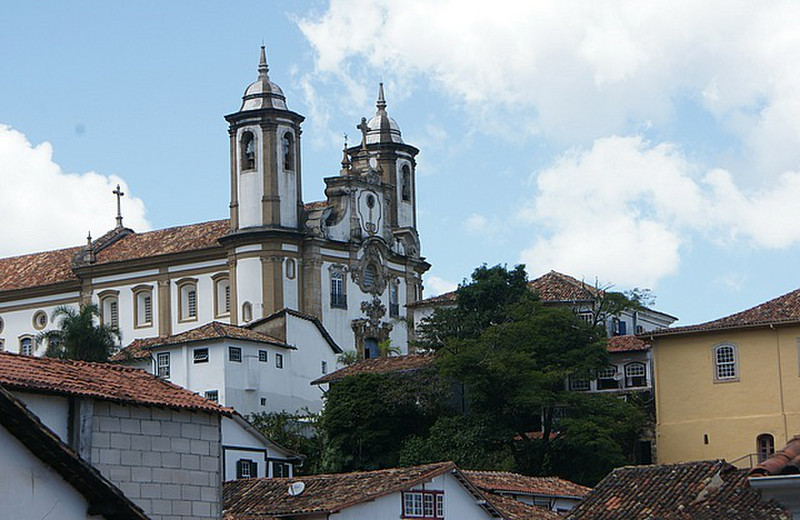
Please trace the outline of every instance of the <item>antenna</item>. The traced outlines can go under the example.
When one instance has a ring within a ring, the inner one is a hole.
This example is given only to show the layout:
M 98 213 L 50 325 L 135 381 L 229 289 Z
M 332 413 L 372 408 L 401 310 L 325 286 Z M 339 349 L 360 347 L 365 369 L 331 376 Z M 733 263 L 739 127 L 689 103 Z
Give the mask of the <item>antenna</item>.
M 288 489 L 288 494 L 292 496 L 297 496 L 301 494 L 305 489 L 305 484 L 301 481 L 291 483 Z

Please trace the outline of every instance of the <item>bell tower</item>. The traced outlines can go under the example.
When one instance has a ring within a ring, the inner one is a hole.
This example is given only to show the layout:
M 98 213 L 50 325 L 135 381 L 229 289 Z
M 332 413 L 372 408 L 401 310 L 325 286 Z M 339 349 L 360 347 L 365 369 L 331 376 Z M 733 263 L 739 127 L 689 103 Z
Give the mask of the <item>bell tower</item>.
M 242 230 L 273 229 L 298 230 L 301 224 L 302 200 L 301 185 L 300 143 L 301 125 L 304 117 L 287 109 L 285 97 L 280 87 L 269 79 L 265 49 L 262 45 L 257 79 L 246 88 L 240 110 L 225 117 L 229 125 L 231 185 L 230 220 L 233 234 Z

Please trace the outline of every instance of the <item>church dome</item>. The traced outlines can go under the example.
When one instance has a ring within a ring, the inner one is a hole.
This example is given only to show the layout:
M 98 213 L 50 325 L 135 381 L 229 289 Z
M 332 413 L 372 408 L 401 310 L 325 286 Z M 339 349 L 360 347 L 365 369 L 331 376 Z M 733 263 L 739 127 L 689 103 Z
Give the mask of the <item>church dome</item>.
M 368 129 L 366 137 L 366 143 L 370 144 L 385 143 L 389 142 L 394 143 L 403 143 L 399 126 L 394 119 L 389 116 L 386 110 L 387 105 L 384 95 L 383 84 L 380 82 L 377 104 L 377 112 L 367 123 Z
M 240 111 L 263 109 L 269 108 L 286 110 L 287 108 L 284 94 L 280 87 L 269 79 L 268 72 L 268 66 L 266 60 L 265 48 L 262 44 L 261 48 L 260 61 L 258 69 L 259 75 L 258 79 L 249 85 L 244 92 L 242 105 Z

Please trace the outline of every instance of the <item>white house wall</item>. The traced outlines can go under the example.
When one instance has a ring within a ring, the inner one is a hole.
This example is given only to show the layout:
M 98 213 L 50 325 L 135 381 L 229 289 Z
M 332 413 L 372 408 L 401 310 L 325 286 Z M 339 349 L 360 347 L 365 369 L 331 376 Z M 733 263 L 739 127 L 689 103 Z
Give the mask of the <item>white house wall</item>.
M 38 333 L 57 328 L 52 321 L 53 312 L 57 307 L 65 305 L 78 309 L 79 294 L 74 292 L 55 295 L 45 298 L 39 298 L 22 301 L 0 303 L 0 317 L 3 321 L 3 328 L 0 332 L 0 339 L 3 345 L 3 350 L 10 352 L 19 353 L 21 338 L 29 336 L 35 338 Z M 33 316 L 40 311 L 44 312 L 47 317 L 47 324 L 43 330 L 37 330 L 33 324 Z M 33 344 L 35 355 L 44 355 L 45 345 L 37 346 L 34 340 Z
M 236 462 L 241 459 L 254 460 L 257 464 L 257 478 L 271 477 L 271 460 L 283 460 L 290 464 L 290 476 L 293 475 L 293 467 L 290 461 L 290 454 L 286 452 L 267 445 L 260 439 L 248 431 L 234 419 L 225 417 L 222 422 L 222 429 L 224 468 L 224 481 L 237 479 L 236 470 Z
M 68 442 L 68 425 L 69 407 L 68 398 L 60 396 L 22 392 L 12 392 L 19 400 L 23 402 L 28 409 L 39 418 L 42 423 L 51 430 L 64 442 Z
M 291 351 L 292 367 L 293 392 L 298 404 L 302 404 L 299 409 L 306 408 L 313 412 L 319 412 L 322 408 L 322 394 L 318 387 L 310 385 L 310 382 L 322 376 L 322 361 L 326 362 L 328 372 L 332 372 L 336 368 L 337 355 L 314 324 L 310 321 L 287 313 L 286 317 L 287 337 L 287 342 L 297 347 L 297 351 Z
M 2 453 L 2 471 L 0 471 L 0 519 L 42 519 L 49 518 L 63 520 L 86 520 L 99 517 L 87 515 L 89 505 L 86 499 L 49 466 L 45 464 L 34 455 L 29 450 L 4 428 L 0 427 L 0 453 Z

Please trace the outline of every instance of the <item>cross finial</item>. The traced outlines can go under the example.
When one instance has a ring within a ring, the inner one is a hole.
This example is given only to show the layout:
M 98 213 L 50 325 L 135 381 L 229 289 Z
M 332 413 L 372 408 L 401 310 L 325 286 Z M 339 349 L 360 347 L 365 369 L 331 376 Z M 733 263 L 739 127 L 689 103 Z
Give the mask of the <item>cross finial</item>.
M 125 195 L 121 190 L 119 183 L 115 189 L 112 193 L 116 195 L 117 199 L 117 207 L 116 228 L 123 228 L 123 221 L 121 211 L 121 197 Z
M 362 141 L 361 146 L 362 150 L 366 150 L 367 133 L 369 129 L 366 118 L 362 116 L 361 123 L 355 128 L 361 130 L 362 136 Z

